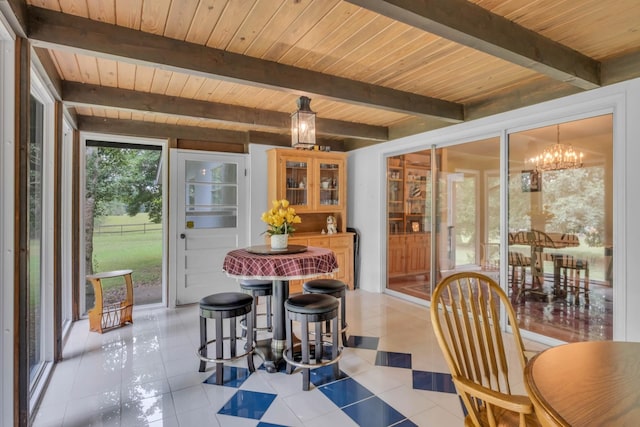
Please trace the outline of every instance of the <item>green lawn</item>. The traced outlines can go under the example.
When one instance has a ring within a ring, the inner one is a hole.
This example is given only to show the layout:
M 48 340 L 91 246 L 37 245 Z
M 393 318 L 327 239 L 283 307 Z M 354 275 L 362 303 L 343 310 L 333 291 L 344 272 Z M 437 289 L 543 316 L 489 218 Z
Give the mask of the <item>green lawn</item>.
M 161 284 L 162 262 L 162 231 L 158 229 L 144 233 L 140 231 L 124 233 L 104 233 L 94 234 L 94 251 L 93 255 L 94 271 L 99 272 L 126 269 L 133 269 L 133 278 L 136 285 Z M 111 216 L 101 218 L 101 225 L 120 224 L 141 224 L 149 221 L 146 214 L 140 214 L 134 217 L 124 216 Z M 109 287 L 108 281 L 104 287 Z

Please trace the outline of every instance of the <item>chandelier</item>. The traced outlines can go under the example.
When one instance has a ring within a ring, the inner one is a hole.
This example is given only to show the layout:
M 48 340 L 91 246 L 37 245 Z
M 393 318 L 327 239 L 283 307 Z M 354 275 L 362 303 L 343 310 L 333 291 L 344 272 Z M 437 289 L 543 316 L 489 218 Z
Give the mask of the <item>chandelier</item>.
M 578 153 L 574 149 L 570 144 L 564 144 L 560 143 L 560 129 L 558 124 L 557 127 L 557 139 L 555 144 L 546 147 L 541 154 L 529 160 L 535 165 L 536 170 L 541 171 L 550 171 L 581 168 L 583 165 L 583 158 L 584 156 L 582 152 Z
M 296 148 L 301 148 L 308 149 L 313 148 L 316 142 L 315 127 L 315 113 L 310 108 L 311 99 L 305 96 L 302 96 L 297 100 L 298 110 L 291 114 L 291 126 L 292 146 Z

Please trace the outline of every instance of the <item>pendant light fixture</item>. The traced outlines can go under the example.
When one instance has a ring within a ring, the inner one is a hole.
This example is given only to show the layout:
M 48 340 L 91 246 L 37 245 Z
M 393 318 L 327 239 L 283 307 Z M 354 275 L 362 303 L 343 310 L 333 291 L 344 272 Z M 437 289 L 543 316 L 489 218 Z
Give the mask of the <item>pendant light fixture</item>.
M 315 125 L 315 113 L 310 108 L 311 99 L 305 96 L 301 96 L 297 102 L 298 110 L 291 114 L 291 127 L 292 145 L 295 148 L 310 149 L 316 144 Z

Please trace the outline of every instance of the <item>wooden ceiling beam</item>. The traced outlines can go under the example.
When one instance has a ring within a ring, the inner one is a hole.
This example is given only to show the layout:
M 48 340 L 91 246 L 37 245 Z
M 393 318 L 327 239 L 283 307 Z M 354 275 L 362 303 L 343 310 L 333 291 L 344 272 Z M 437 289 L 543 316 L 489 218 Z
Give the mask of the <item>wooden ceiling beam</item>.
M 116 88 L 80 83 L 65 80 L 62 84 L 62 100 L 68 105 L 91 105 L 191 117 L 203 118 L 220 122 L 233 123 L 273 129 L 280 131 L 289 129 L 291 122 L 290 114 L 273 111 L 250 108 L 227 104 L 203 101 Z M 336 120 L 316 118 L 316 128 L 318 135 L 323 135 L 371 140 L 379 142 L 388 140 L 388 131 L 386 127 Z
M 270 145 L 286 147 L 291 147 L 291 140 L 290 136 L 279 134 L 256 131 L 249 131 L 249 142 L 257 144 Z M 321 146 L 328 146 L 334 151 L 345 151 L 345 145 L 343 141 L 326 139 L 322 138 L 316 138 L 316 145 Z
M 600 87 L 600 62 L 521 26 L 468 1 L 458 0 L 345 0 L 348 2 L 447 39 L 543 74 L 553 79 L 587 90 Z
M 34 48 L 35 57 L 33 58 L 35 65 L 39 70 L 42 77 L 46 80 L 46 84 L 51 91 L 54 97 L 58 100 L 62 100 L 62 80 L 59 75 L 51 57 L 46 49 L 38 48 Z
M 169 69 L 178 72 L 286 91 L 300 95 L 304 94 L 323 97 L 352 104 L 373 107 L 406 114 L 438 118 L 454 122 L 463 121 L 463 106 L 460 104 L 330 75 L 199 45 L 41 8 L 30 6 L 28 10 L 29 38 L 37 46 L 69 49 L 108 58 Z
M 78 130 L 82 131 L 129 136 L 164 138 L 172 138 L 196 140 L 228 143 L 245 144 L 249 143 L 248 132 L 242 132 L 216 129 L 204 127 L 174 125 L 144 121 L 116 119 L 101 117 L 78 115 Z
M 580 88 L 564 83 L 552 80 L 548 78 L 543 78 L 526 85 L 507 89 L 497 93 L 481 101 L 468 104 L 465 107 L 465 113 L 469 120 L 476 119 L 513 110 L 531 105 L 574 94 L 581 92 Z
M 609 59 L 602 62 L 602 79 L 604 85 L 612 84 L 640 77 L 640 50 L 632 53 L 618 57 Z
M 286 147 L 291 147 L 291 139 L 285 135 L 258 131 L 242 132 L 216 129 L 203 127 L 175 125 L 133 120 L 116 119 L 91 116 L 77 115 L 78 130 L 88 132 L 141 137 L 147 137 L 208 142 L 246 145 L 250 143 Z M 337 151 L 344 151 L 344 142 L 337 140 L 331 140 L 321 138 L 317 140 L 317 145 L 326 145 Z

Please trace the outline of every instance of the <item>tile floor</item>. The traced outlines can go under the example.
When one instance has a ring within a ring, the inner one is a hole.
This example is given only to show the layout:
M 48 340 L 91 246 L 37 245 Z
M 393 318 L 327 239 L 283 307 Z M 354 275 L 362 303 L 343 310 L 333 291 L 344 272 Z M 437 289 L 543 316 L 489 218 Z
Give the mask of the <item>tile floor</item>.
M 463 426 L 463 411 L 431 329 L 428 309 L 390 296 L 357 290 L 347 294 L 347 315 L 351 346 L 345 348 L 340 364 L 341 379 L 330 378 L 331 368 L 312 370 L 312 389 L 306 392 L 301 391 L 302 374 L 268 373 L 259 367 L 262 361 L 255 355 L 257 371 L 249 376 L 245 360 L 240 360 L 225 369 L 225 384 L 217 387 L 212 365 L 203 373 L 198 372 L 198 361 L 195 352 L 199 338 L 197 305 L 174 309 L 144 308 L 134 310 L 134 324 L 100 334 L 89 332 L 87 320 L 76 322 L 64 349 L 64 360 L 58 364 L 35 419 L 34 426 L 296 426 Z M 522 380 L 515 379 L 517 392 L 523 392 Z M 528 349 L 542 349 L 541 345 L 526 343 Z

